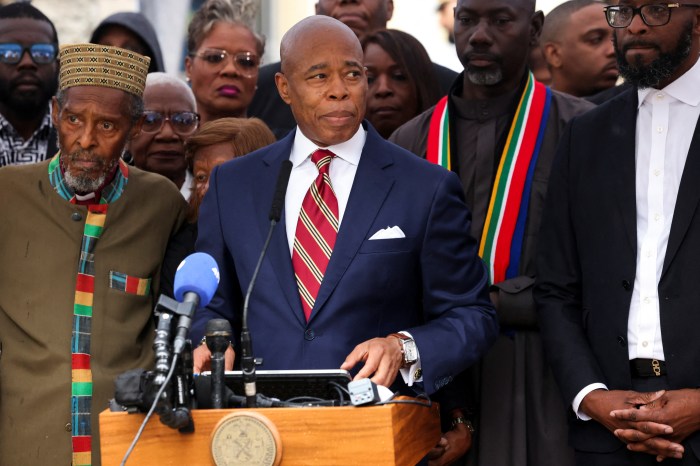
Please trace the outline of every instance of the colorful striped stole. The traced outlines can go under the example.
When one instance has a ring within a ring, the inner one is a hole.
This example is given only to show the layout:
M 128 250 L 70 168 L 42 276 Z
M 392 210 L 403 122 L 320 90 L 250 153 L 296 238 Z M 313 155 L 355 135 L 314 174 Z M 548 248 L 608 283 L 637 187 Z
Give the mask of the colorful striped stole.
M 91 465 L 92 436 L 91 419 L 93 386 L 90 362 L 91 330 L 93 307 L 95 273 L 94 266 L 94 250 L 96 243 L 103 231 L 108 204 L 89 205 L 85 224 L 77 275 L 74 308 L 72 339 L 71 342 L 72 348 L 72 445 L 73 449 L 72 460 L 73 466 Z
M 491 283 L 498 283 L 504 280 L 518 275 L 534 171 L 544 135 L 551 103 L 551 90 L 535 80 L 533 74 L 528 72 L 528 78 L 512 122 L 498 168 L 481 237 L 479 254 L 487 266 Z M 436 150 L 436 145 L 431 146 L 431 142 L 450 129 L 444 129 L 445 119 L 449 123 L 447 107 L 445 104 L 439 112 L 439 105 L 432 114 L 427 155 Z M 429 161 L 440 160 L 450 156 L 449 147 L 440 149 L 444 155 Z M 431 134 L 439 127 L 441 131 L 440 135 Z M 449 168 L 449 162 L 447 166 L 441 162 L 440 165 Z
M 91 365 L 91 326 L 92 322 L 95 278 L 94 257 L 95 246 L 103 231 L 109 203 L 115 201 L 121 196 L 128 181 L 128 166 L 120 159 L 119 167 L 112 182 L 103 188 L 99 203 L 87 205 L 87 216 L 83 231 L 74 298 L 71 346 L 72 357 L 71 398 L 72 452 L 72 466 L 90 466 L 92 462 L 92 435 L 91 420 L 93 387 Z M 49 163 L 48 171 L 50 183 L 56 192 L 65 200 L 71 203 L 76 203 L 75 193 L 65 182 L 60 167 L 60 152 Z
M 451 171 L 451 147 L 448 102 L 448 97 L 446 96 L 439 100 L 435 108 L 431 117 L 428 136 L 426 159 L 435 164 L 442 166 Z

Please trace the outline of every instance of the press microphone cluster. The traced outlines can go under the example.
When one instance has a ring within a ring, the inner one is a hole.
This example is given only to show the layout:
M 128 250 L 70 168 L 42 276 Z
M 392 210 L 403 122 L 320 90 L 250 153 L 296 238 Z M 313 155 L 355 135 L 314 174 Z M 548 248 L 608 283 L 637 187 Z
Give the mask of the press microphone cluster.
M 175 300 L 161 294 L 155 309 L 158 321 L 154 343 L 155 359 L 155 367 L 150 390 L 158 390 L 159 394 L 155 397 L 158 403 L 156 409 L 163 423 L 174 428 L 185 428 L 191 421 L 189 410 L 189 389 L 192 384 L 192 363 L 188 353 L 178 360 L 186 346 L 186 339 L 194 313 L 198 307 L 204 307 L 210 302 L 218 286 L 219 278 L 218 266 L 212 257 L 204 253 L 194 253 L 183 260 L 176 271 L 174 285 Z M 176 372 L 174 394 L 169 394 L 173 391 L 168 389 L 170 379 Z M 175 333 L 171 344 L 171 331 L 175 324 Z M 178 371 L 174 366 L 179 363 Z M 177 315 L 177 324 L 173 323 Z
M 219 280 L 219 271 L 215 260 L 207 254 L 195 253 L 183 260 L 176 271 L 174 283 L 174 293 L 177 300 L 164 295 L 160 296 L 154 311 L 158 319 L 153 347 L 155 352 L 155 371 L 147 371 L 137 369 L 121 374 L 115 381 L 116 388 L 115 397 L 119 409 L 148 411 L 132 443 L 124 456 L 121 465 L 125 464 L 134 448 L 152 414 L 156 412 L 163 424 L 184 433 L 194 432 L 194 425 L 190 411 L 192 404 L 191 397 L 194 385 L 192 369 L 193 365 L 190 343 L 186 338 L 196 309 L 207 305 L 215 294 Z M 174 337 L 171 342 L 171 333 L 175 316 L 178 316 Z M 174 376 L 174 387 L 171 381 Z

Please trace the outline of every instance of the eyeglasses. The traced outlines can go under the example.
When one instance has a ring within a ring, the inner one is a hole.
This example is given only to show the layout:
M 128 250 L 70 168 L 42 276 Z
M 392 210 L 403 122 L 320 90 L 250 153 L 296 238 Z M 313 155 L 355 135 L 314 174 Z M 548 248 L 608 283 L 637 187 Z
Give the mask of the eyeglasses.
M 260 62 L 259 57 L 253 53 L 249 52 L 240 52 L 232 54 L 225 50 L 211 49 L 206 49 L 200 52 L 191 54 L 192 57 L 196 57 L 202 59 L 211 69 L 221 70 L 226 65 L 229 57 L 232 58 L 234 66 L 238 72 L 245 77 L 250 78 L 256 75 Z
M 622 5 L 608 6 L 604 7 L 606 18 L 609 25 L 614 28 L 625 28 L 630 25 L 635 15 L 639 14 L 643 22 L 648 26 L 652 27 L 665 25 L 669 23 L 672 9 L 683 7 L 690 7 L 695 8 L 700 7 L 698 4 L 691 4 L 670 3 L 666 4 L 646 4 L 636 8 L 631 6 Z
M 18 43 L 2 43 L 0 46 L 0 62 L 7 64 L 18 64 L 21 60 L 25 52 L 29 51 L 30 56 L 34 63 L 38 65 L 43 64 L 49 64 L 55 61 L 57 53 L 57 48 L 55 44 L 47 43 L 38 43 L 28 46 L 24 46 Z
M 191 112 L 179 112 L 173 113 L 167 116 L 155 111 L 145 111 L 141 131 L 145 133 L 155 133 L 161 130 L 166 120 L 170 122 L 172 128 L 175 133 L 181 136 L 187 136 L 192 134 L 198 127 L 200 117 L 197 113 Z

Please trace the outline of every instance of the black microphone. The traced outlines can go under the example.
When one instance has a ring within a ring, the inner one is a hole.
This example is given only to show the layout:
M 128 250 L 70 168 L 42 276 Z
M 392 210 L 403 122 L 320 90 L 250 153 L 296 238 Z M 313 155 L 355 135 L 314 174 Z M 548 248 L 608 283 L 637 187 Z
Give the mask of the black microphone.
M 232 331 L 231 326 L 229 321 L 225 319 L 213 319 L 207 322 L 205 330 L 206 340 L 206 344 L 211 353 L 211 396 L 212 408 L 217 409 L 222 409 L 227 407 L 224 398 L 225 388 L 224 380 L 225 376 L 225 352 L 229 345 Z
M 257 396 L 255 366 L 255 360 L 253 356 L 252 339 L 248 327 L 248 315 L 249 301 L 263 260 L 269 245 L 275 225 L 279 222 L 284 205 L 284 199 L 292 167 L 292 161 L 286 160 L 282 163 L 279 173 L 269 215 L 270 225 L 268 233 L 246 293 L 243 307 L 241 337 L 241 367 L 247 408 L 253 408 L 257 406 Z
M 285 196 L 293 164 L 289 159 L 282 162 L 282 163 L 278 177 L 269 215 L 269 221 L 279 222 L 283 208 Z

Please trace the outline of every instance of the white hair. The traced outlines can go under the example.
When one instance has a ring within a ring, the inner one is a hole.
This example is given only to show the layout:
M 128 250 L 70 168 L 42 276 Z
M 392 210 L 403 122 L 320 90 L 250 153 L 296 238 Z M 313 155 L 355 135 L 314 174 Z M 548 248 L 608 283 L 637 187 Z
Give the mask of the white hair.
M 192 104 L 195 109 L 196 107 L 196 99 L 189 85 L 181 79 L 176 76 L 162 72 L 152 72 L 147 75 L 146 84 L 146 88 L 165 84 L 169 84 L 174 86 L 181 90 L 181 91 Z

